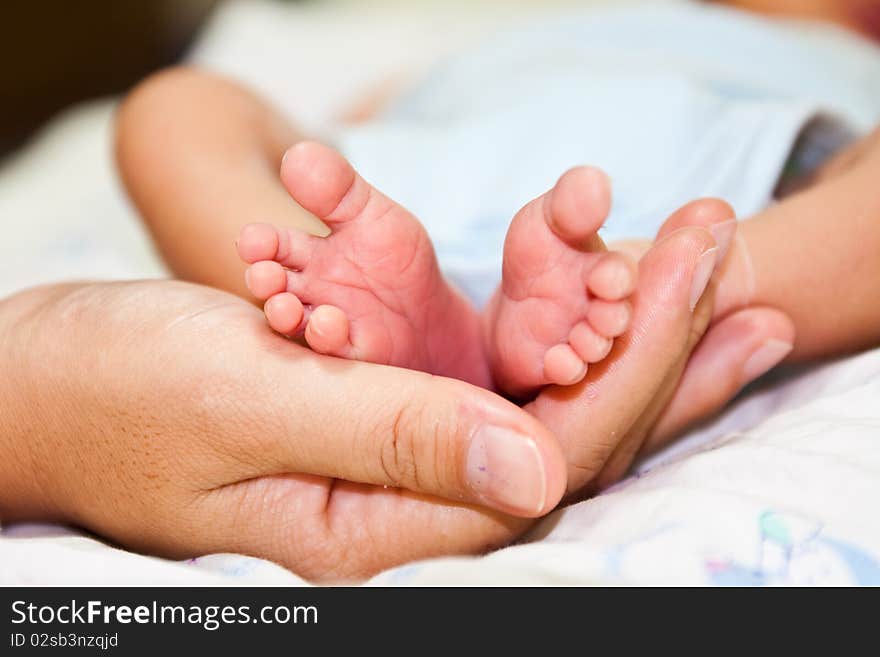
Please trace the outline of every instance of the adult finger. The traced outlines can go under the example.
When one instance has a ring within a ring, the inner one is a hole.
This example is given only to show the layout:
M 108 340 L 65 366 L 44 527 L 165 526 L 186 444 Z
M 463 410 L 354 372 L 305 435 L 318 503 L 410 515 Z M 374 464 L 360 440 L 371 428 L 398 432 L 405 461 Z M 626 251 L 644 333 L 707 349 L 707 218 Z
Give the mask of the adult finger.
M 669 367 L 663 382 L 658 388 L 657 393 L 631 428 L 622 438 L 602 468 L 584 492 L 594 493 L 615 483 L 625 476 L 636 456 L 641 451 L 644 442 L 674 396 L 691 354 L 702 338 L 709 324 L 714 305 L 714 287 L 711 283 L 706 292 L 695 310 L 687 337 L 677 361 Z
M 239 441 L 244 462 L 250 465 L 239 479 L 276 472 L 303 473 L 363 483 L 407 489 L 414 492 L 486 506 L 517 516 L 536 517 L 553 510 L 565 490 L 566 467 L 559 444 L 547 428 L 520 408 L 489 391 L 458 381 L 402 369 L 319 356 L 288 342 L 271 349 L 254 349 L 249 383 L 252 401 L 243 414 L 250 418 L 249 439 Z
M 783 312 L 769 308 L 748 308 L 727 317 L 712 327 L 692 355 L 673 398 L 651 431 L 644 447 L 649 451 L 661 447 L 694 423 L 717 413 L 747 385 L 781 362 L 792 349 L 795 331 L 792 321 Z
M 735 239 L 737 224 L 732 207 L 724 201 L 709 198 L 691 202 L 672 214 L 659 229 L 657 239 L 662 239 L 687 226 L 704 228 L 711 233 L 718 247 L 718 259 L 712 281 L 694 311 L 688 337 L 676 363 L 671 366 L 657 394 L 630 430 L 620 441 L 586 492 L 600 490 L 614 483 L 625 475 L 652 429 L 674 396 L 692 353 L 703 337 L 714 314 L 716 290 L 720 273 L 726 269 L 728 256 Z

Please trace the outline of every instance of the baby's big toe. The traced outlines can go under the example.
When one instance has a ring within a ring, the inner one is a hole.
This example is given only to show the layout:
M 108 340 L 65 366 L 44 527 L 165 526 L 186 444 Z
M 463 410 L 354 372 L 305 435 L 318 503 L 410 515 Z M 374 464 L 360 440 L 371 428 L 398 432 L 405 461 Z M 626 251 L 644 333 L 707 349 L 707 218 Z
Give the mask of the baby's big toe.
M 581 247 L 586 246 L 582 243 L 594 236 L 608 216 L 611 206 L 611 196 L 609 179 L 605 173 L 597 168 L 582 166 L 571 169 L 561 176 L 547 198 L 548 205 L 545 210 L 547 222 L 554 233 L 567 243 Z

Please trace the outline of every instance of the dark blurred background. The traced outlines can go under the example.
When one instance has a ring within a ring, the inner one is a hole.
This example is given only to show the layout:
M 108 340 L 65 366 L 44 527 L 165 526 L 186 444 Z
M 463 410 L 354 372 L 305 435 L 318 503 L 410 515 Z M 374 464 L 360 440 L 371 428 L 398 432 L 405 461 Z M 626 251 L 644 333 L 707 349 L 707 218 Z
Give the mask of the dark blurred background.
M 0 144 L 0 157 L 24 142 L 39 126 L 69 104 L 92 97 L 122 92 L 149 72 L 178 60 L 220 0 L 1 0 L 0 5 Z

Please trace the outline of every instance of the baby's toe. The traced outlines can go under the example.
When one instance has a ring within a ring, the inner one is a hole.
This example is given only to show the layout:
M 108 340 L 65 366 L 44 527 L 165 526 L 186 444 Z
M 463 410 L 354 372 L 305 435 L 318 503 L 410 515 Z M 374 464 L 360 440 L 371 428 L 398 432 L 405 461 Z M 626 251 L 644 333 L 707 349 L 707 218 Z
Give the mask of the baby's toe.
M 253 263 L 264 260 L 274 260 L 278 250 L 279 240 L 277 228 L 267 223 L 251 223 L 241 229 L 236 245 L 240 258 L 247 263 Z
M 594 331 L 598 334 L 607 338 L 614 338 L 620 336 L 628 329 L 631 317 L 631 305 L 625 301 L 611 302 L 597 299 L 591 301 L 587 311 L 587 320 Z
M 562 176 L 549 194 L 545 208 L 547 223 L 556 235 L 568 243 L 581 248 L 590 247 L 585 241 L 590 240 L 600 228 L 609 214 L 611 205 L 610 183 L 605 173 L 597 168 L 583 166 L 571 169 Z
M 316 142 L 304 141 L 293 146 L 286 153 L 283 159 L 280 173 L 282 182 L 293 199 L 304 208 L 326 223 L 346 222 L 358 218 L 371 199 L 379 196 L 356 172 L 350 163 L 339 153 L 330 147 Z
M 588 322 L 579 322 L 572 330 L 569 336 L 569 343 L 575 352 L 584 362 L 591 363 L 596 363 L 602 360 L 609 354 L 613 344 L 612 339 L 599 334 L 592 328 Z
M 344 311 L 333 305 L 320 305 L 312 311 L 305 329 L 305 338 L 309 346 L 318 353 L 346 358 L 351 356 L 351 345 L 349 341 L 349 321 Z
M 264 223 L 253 223 L 246 226 L 242 229 L 237 242 L 237 249 L 240 257 L 247 263 L 254 263 L 267 260 L 273 260 L 288 268 L 301 269 L 307 265 L 319 243 L 320 239 L 306 232 L 295 229 L 280 228 Z
M 271 260 L 257 261 L 245 271 L 245 281 L 248 289 L 258 300 L 265 300 L 277 294 L 287 291 L 287 272 L 280 264 Z
M 635 290 L 637 279 L 637 265 L 633 259 L 621 253 L 609 252 L 600 257 L 599 261 L 589 268 L 586 275 L 587 289 L 596 297 L 609 301 L 618 301 L 632 294 Z
M 264 306 L 264 313 L 271 328 L 277 332 L 288 336 L 296 334 L 303 320 L 304 310 L 302 303 L 294 294 L 285 292 L 269 297 Z
M 544 359 L 544 374 L 549 382 L 559 385 L 572 385 L 582 380 L 587 373 L 587 365 L 568 344 L 560 344 L 549 349 L 546 353 Z

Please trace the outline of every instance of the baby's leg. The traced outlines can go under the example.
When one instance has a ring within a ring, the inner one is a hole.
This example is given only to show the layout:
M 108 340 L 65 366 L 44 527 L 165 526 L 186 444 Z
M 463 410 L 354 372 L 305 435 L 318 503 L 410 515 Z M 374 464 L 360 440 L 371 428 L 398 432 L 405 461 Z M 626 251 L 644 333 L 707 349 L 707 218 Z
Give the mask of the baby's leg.
M 268 216 L 278 224 L 326 235 L 326 227 L 292 201 L 278 181 L 277 172 L 284 150 L 304 137 L 286 117 L 247 88 L 231 80 L 192 68 L 177 68 L 151 76 L 134 90 L 117 111 L 116 154 L 122 180 L 152 235 L 159 252 L 176 277 L 248 296 L 243 280 L 243 265 L 231 246 L 244 223 Z
M 552 190 L 525 206 L 514 218 L 505 242 L 502 284 L 490 304 L 486 317 L 487 349 L 495 382 L 508 394 L 522 396 L 545 384 L 571 385 L 580 381 L 586 373 L 588 365 L 604 358 L 610 351 L 613 339 L 625 331 L 629 323 L 630 310 L 627 298 L 634 289 L 637 275 L 634 262 L 621 254 L 608 252 L 596 233 L 610 211 L 610 188 L 605 174 L 595 169 L 580 166 L 564 174 Z
M 304 330 L 306 342 L 319 353 L 427 371 L 490 387 L 491 380 L 483 351 L 479 316 L 473 307 L 447 283 L 440 272 L 430 238 L 414 216 L 363 180 L 339 153 L 317 143 L 303 142 L 288 150 L 281 168 L 281 179 L 294 201 L 330 226 L 333 232 L 323 239 L 298 230 L 254 223 L 243 228 L 237 245 L 241 258 L 252 266 L 247 270 L 247 286 L 256 297 L 266 300 L 265 312 L 270 325 L 280 333 L 292 335 Z

